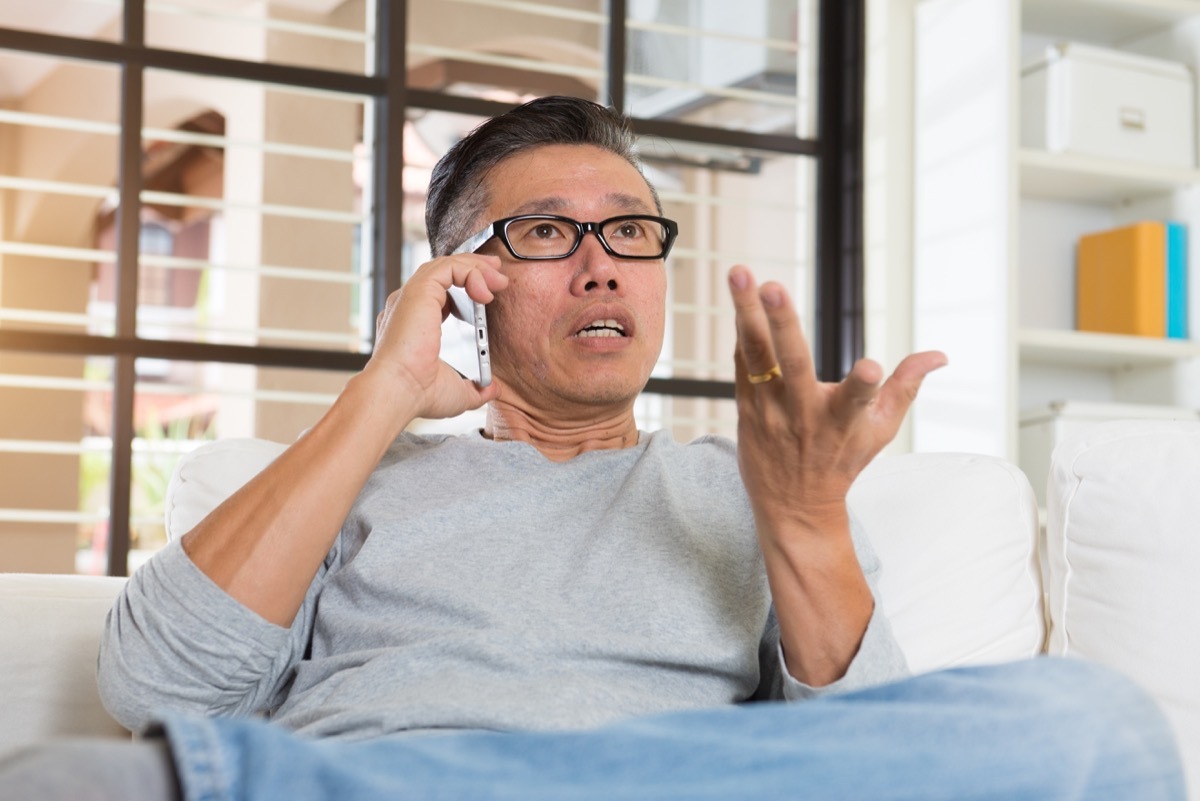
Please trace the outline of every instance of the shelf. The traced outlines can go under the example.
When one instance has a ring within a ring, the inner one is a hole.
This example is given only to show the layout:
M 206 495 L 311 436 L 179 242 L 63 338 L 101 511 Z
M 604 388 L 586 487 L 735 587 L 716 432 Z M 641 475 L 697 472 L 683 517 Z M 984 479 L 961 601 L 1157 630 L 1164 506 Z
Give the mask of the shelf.
M 1020 170 L 1020 193 L 1025 196 L 1102 204 L 1110 204 L 1126 200 L 1158 194 L 1200 183 L 1200 170 L 1157 167 L 1079 155 L 1023 149 L 1017 154 Z
M 1195 0 L 1022 0 L 1022 29 L 1036 33 L 1073 40 L 1105 45 L 1118 45 L 1150 34 L 1200 14 L 1200 3 Z
M 1020 358 L 1023 363 L 1083 367 L 1115 370 L 1125 368 L 1167 365 L 1176 362 L 1200 357 L 1200 342 L 1072 331 L 1037 329 L 1022 329 L 1018 336 Z

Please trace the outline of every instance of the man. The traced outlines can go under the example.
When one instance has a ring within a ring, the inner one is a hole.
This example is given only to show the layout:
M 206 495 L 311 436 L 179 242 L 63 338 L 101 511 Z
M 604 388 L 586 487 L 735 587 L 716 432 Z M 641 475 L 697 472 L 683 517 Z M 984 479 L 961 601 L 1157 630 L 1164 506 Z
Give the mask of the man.
M 902 797 L 1035 797 L 1091 789 L 1102 798 L 1181 798 L 1178 760 L 1161 718 L 1145 698 L 1113 676 L 1071 663 L 963 672 L 890 684 L 907 670 L 870 586 L 878 565 L 846 512 L 846 494 L 857 473 L 890 441 L 925 375 L 946 361 L 938 352 L 909 356 L 885 382 L 877 365 L 861 361 L 840 385 L 818 383 L 793 305 L 777 283 L 758 287 L 747 267 L 733 267 L 728 280 L 737 314 L 738 444 L 710 437 L 685 445 L 637 429 L 632 409 L 660 352 L 664 327 L 667 255 L 677 230 L 633 161 L 631 137 L 619 115 L 583 100 L 546 97 L 486 123 L 452 149 L 434 171 L 427 214 L 434 256 L 387 302 L 373 356 L 318 424 L 241 491 L 132 578 L 110 615 L 98 679 L 111 713 L 131 728 L 167 735 L 136 746 L 50 748 L 18 761 L 1 778 L 51 798 L 87 790 L 121 798 L 640 798 Z M 440 331 L 453 285 L 489 307 L 494 384 L 480 389 L 438 359 Z M 413 419 L 451 416 L 487 403 L 486 428 L 464 437 L 420 437 L 403 433 Z M 449 255 L 479 232 L 491 234 L 477 252 Z M 815 699 L 803 705 L 742 702 Z M 70 758 L 73 775 L 50 775 Z M 266 711 L 272 723 L 244 720 Z

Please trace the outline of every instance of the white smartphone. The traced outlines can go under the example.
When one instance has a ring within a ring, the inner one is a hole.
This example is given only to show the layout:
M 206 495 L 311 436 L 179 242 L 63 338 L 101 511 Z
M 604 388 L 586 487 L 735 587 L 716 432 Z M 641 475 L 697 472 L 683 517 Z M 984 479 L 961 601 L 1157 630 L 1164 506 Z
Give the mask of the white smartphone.
M 489 386 L 492 381 L 486 311 L 484 304 L 473 301 L 461 287 L 452 287 L 447 291 L 452 304 L 452 313 L 443 326 L 441 357 L 457 371 L 481 387 Z
M 447 291 L 452 304 L 452 313 L 443 326 L 441 357 L 463 376 L 469 378 L 481 387 L 489 386 L 492 381 L 489 350 L 487 317 L 484 304 L 473 301 L 462 287 L 453 286 Z M 492 237 L 492 231 L 488 229 L 473 236 L 459 246 L 450 255 L 476 251 Z

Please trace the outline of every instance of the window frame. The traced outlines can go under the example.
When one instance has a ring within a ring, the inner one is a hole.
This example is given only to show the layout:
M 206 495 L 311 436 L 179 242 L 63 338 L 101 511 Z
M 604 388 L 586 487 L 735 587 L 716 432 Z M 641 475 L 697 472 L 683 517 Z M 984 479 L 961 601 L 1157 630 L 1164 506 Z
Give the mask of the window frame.
M 140 358 L 345 371 L 360 371 L 371 354 L 275 346 L 250 346 L 150 339 L 137 336 L 139 234 L 141 226 L 143 87 L 147 68 L 370 96 L 375 108 L 373 312 L 382 308 L 389 294 L 401 285 L 403 240 L 403 134 L 409 108 L 490 117 L 510 109 L 508 104 L 406 86 L 407 0 L 376 3 L 376 67 L 374 75 L 239 60 L 146 46 L 144 0 L 124 0 L 120 41 L 102 41 L 0 27 L 0 49 L 115 65 L 120 69 L 118 172 L 116 326 L 113 336 L 0 329 L 0 351 L 113 357 L 113 424 L 108 559 L 108 575 L 127 576 L 130 541 L 135 362 Z M 865 0 L 819 0 L 816 138 L 742 132 L 665 120 L 631 118 L 636 135 L 810 157 L 816 161 L 815 282 L 817 316 L 812 335 L 817 374 L 824 380 L 840 380 L 863 353 L 863 108 L 865 61 Z M 625 107 L 626 0 L 608 0 L 607 99 L 616 109 Z M 679 378 L 651 378 L 645 392 L 680 397 L 733 398 L 732 382 Z

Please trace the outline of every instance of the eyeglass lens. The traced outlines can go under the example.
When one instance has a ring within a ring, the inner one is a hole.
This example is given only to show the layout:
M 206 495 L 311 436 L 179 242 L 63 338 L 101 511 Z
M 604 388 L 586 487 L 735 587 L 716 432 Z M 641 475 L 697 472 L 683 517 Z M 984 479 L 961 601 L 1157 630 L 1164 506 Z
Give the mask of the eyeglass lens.
M 566 220 L 551 218 L 525 218 L 510 222 L 506 227 L 506 237 L 516 256 L 530 258 L 551 258 L 565 256 L 571 252 L 580 236 L 580 228 Z M 626 218 L 607 221 L 601 226 L 600 235 L 611 250 L 619 255 L 654 258 L 662 255 L 667 232 L 662 224 L 650 218 Z

